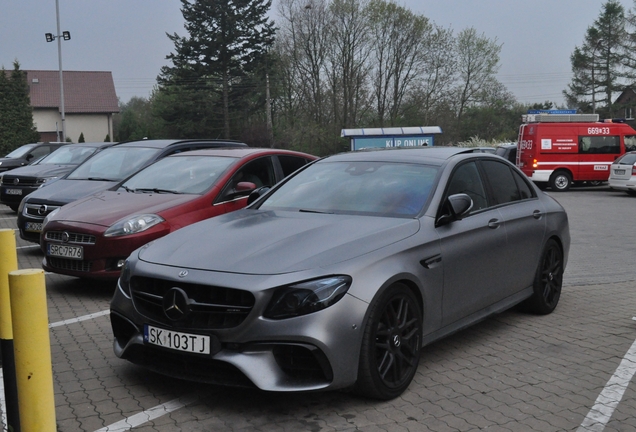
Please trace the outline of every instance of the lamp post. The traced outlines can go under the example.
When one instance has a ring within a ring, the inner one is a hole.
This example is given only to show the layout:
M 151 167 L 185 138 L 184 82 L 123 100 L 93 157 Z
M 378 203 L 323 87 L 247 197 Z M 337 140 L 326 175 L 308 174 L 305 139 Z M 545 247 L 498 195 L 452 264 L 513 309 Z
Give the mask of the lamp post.
M 57 39 L 58 51 L 59 72 L 60 92 L 60 109 L 62 128 L 62 142 L 66 141 L 65 109 L 64 102 L 63 70 L 62 63 L 62 59 L 61 40 L 71 40 L 70 32 L 66 31 L 60 32 L 59 0 L 56 0 L 56 9 L 57 31 L 56 36 L 50 33 L 46 33 L 45 36 L 47 42 L 51 42 Z

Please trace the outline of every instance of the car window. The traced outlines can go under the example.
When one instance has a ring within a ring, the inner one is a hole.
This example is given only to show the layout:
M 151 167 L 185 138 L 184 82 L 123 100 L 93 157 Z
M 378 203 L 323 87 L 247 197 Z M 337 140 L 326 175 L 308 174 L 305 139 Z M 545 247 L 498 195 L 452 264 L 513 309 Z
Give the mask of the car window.
M 248 163 L 234 174 L 234 175 L 227 184 L 223 192 L 222 192 L 220 200 L 234 199 L 238 183 L 243 182 L 250 182 L 255 184 L 257 188 L 264 186 L 273 186 L 276 182 L 271 157 L 268 156 L 257 159 Z
M 469 162 L 463 164 L 456 168 L 451 177 L 447 188 L 446 197 L 456 194 L 463 193 L 469 195 L 473 202 L 473 206 L 469 213 L 472 213 L 488 207 L 488 204 L 481 176 L 475 162 Z
M 636 161 L 636 153 L 627 153 L 617 159 L 614 163 L 617 164 L 621 163 L 619 164 L 633 165 Z
M 51 153 L 51 149 L 50 146 L 40 146 L 36 148 L 27 156 L 27 160 L 32 160 L 41 158 L 42 157 Z
M 286 177 L 309 162 L 307 159 L 301 157 L 286 155 L 279 155 L 278 158 L 283 171 L 283 175 Z
M 5 157 L 10 158 L 20 158 L 22 157 L 29 152 L 32 148 L 36 146 L 36 144 L 31 144 L 29 145 L 25 145 L 18 148 L 14 150 L 5 156 Z
M 359 214 L 381 216 L 413 217 L 418 214 L 426 202 L 434 183 L 438 168 L 426 165 L 382 162 L 325 162 L 314 164 L 293 177 L 261 204 L 260 209 L 282 209 L 307 212 Z
M 586 154 L 620 154 L 620 136 L 582 136 L 579 140 L 579 152 Z
M 493 192 L 496 205 L 497 204 L 504 204 L 509 202 L 518 201 L 521 199 L 521 194 L 514 178 L 511 168 L 506 164 L 497 161 L 483 160 L 481 164 L 487 179 Z
M 519 189 L 520 196 L 522 200 L 532 198 L 537 196 L 534 191 L 530 185 L 526 177 L 514 170 L 511 170 L 516 182 Z
M 636 136 L 624 136 L 624 138 L 625 150 L 629 152 L 630 151 L 636 151 Z
M 102 151 L 77 167 L 67 178 L 73 180 L 84 180 L 88 179 L 114 181 L 122 180 L 132 174 L 154 158 L 159 153 L 159 149 L 142 147 L 115 147 Z
M 68 146 L 63 146 L 53 152 L 40 161 L 40 164 L 78 164 L 82 162 L 96 151 L 96 147 L 85 147 L 81 146 L 67 145 Z
M 208 156 L 184 156 L 180 155 L 161 159 L 153 164 L 141 170 L 123 183 L 122 187 L 132 192 L 145 192 L 199 194 L 203 193 L 212 187 L 227 168 L 236 161 L 237 158 Z

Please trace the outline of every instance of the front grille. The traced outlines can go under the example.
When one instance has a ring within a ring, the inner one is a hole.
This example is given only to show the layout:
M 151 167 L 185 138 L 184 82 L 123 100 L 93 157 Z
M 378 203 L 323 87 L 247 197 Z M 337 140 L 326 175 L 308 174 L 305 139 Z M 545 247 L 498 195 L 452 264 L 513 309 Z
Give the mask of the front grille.
M 24 214 L 33 218 L 42 220 L 50 213 L 61 206 L 50 205 L 36 204 L 30 204 L 26 203 L 24 209 Z
M 242 290 L 197 284 L 177 283 L 154 278 L 134 277 L 131 281 L 132 298 L 137 310 L 143 315 L 158 322 L 168 325 L 174 325 L 173 321 L 169 320 L 164 313 L 163 306 L 163 297 L 170 289 L 175 287 L 183 290 L 191 301 L 190 312 L 184 319 L 178 321 L 179 327 L 186 329 L 224 329 L 236 327 L 241 324 L 253 308 L 255 300 L 251 292 Z
M 77 233 L 68 232 L 68 238 L 67 242 L 77 244 L 88 244 L 93 245 L 96 241 L 96 237 L 92 235 Z M 45 236 L 46 240 L 51 240 L 61 242 L 63 242 L 64 232 L 60 231 L 48 231 Z
M 33 177 L 17 177 L 19 183 L 15 183 L 16 176 L 4 175 L 2 178 L 2 185 L 7 186 L 37 186 L 37 178 Z
M 54 257 L 47 257 L 48 264 L 52 267 L 57 269 L 73 271 L 82 272 L 91 272 L 91 261 L 76 260 Z

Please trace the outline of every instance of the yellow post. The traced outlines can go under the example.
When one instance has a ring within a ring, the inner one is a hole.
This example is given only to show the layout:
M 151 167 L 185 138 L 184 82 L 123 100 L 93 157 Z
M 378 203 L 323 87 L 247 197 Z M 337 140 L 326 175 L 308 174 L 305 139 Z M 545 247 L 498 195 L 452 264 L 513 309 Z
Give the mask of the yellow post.
M 38 269 L 16 270 L 9 273 L 10 297 L 13 327 L 17 385 L 19 397 L 19 412 L 22 432 L 56 432 L 55 408 L 48 317 L 44 272 Z
M 6 428 L 15 432 L 19 432 L 19 408 L 15 370 L 14 349 L 13 332 L 10 302 L 10 295 L 8 274 L 18 269 L 15 233 L 14 229 L 0 229 L 0 349 L 1 353 L 7 424 Z

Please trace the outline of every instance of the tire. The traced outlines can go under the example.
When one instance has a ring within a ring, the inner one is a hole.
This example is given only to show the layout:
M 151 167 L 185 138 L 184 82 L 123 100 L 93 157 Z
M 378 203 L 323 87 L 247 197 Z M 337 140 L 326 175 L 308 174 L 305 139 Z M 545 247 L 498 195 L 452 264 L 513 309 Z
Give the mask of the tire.
M 417 370 L 420 356 L 422 336 L 422 314 L 419 303 L 412 292 L 405 285 L 398 283 L 388 288 L 377 300 L 372 303 L 368 320 L 364 332 L 360 355 L 358 377 L 353 391 L 358 395 L 382 400 L 390 400 L 402 394 L 410 384 Z
M 631 196 L 636 196 L 636 190 L 626 190 L 626 193 Z
M 569 190 L 572 184 L 572 178 L 570 174 L 566 171 L 556 171 L 550 178 L 550 186 L 553 191 L 558 191 L 560 192 Z
M 589 181 L 588 183 L 592 186 L 599 186 L 603 184 L 603 182 L 601 181 Z
M 551 238 L 547 243 L 541 256 L 533 284 L 533 293 L 531 297 L 522 303 L 522 309 L 535 314 L 544 315 L 551 313 L 556 307 L 560 298 L 562 286 L 564 268 L 563 261 L 563 253 L 558 243 Z

